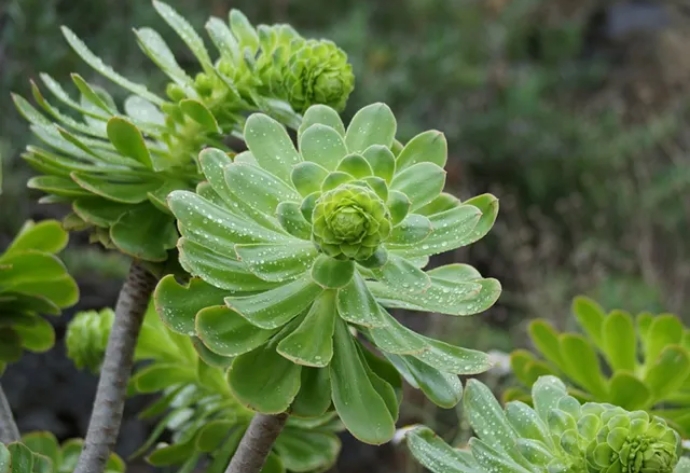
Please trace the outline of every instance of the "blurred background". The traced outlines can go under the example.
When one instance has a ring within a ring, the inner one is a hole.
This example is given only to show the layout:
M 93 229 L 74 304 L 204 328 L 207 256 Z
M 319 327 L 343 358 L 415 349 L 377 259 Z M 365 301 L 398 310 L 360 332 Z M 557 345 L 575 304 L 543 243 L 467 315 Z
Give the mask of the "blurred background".
M 444 259 L 468 262 L 503 283 L 504 291 L 499 303 L 486 314 L 464 319 L 399 315 L 416 328 L 463 346 L 506 352 L 525 345 L 524 324 L 531 317 L 547 317 L 562 329 L 569 324 L 569 304 L 575 294 L 588 294 L 607 308 L 676 312 L 690 323 L 690 193 L 690 3 L 684 0 L 615 1 L 599 0 L 281 0 L 167 0 L 200 30 L 210 14 L 224 18 L 231 7 L 241 9 L 253 23 L 291 22 L 305 37 L 330 37 L 349 54 L 358 81 L 345 115 L 373 101 L 387 101 L 399 119 L 399 136 L 405 140 L 432 127 L 445 132 L 449 142 L 449 186 L 462 198 L 490 191 L 500 198 L 501 208 L 496 226 L 487 238 Z M 24 187 L 31 172 L 19 155 L 33 137 L 11 103 L 10 91 L 30 97 L 29 80 L 44 71 L 66 84 L 72 71 L 107 87 L 68 47 L 58 28 L 68 24 L 93 50 L 123 74 L 160 90 L 165 78 L 139 50 L 130 28 L 150 25 L 158 30 L 175 50 L 181 65 L 196 68 L 191 55 L 145 0 L 0 0 L 0 153 L 3 159 L 4 192 L 0 198 L 0 250 L 25 219 L 60 218 L 65 208 L 35 204 L 39 196 Z M 74 370 L 60 342 L 48 355 L 28 355 L 2 377 L 22 430 L 49 429 L 63 439 L 83 435 L 94 395 L 95 377 Z M 81 285 L 82 297 L 79 306 L 57 321 L 59 338 L 74 311 L 113 305 L 128 261 L 86 243 L 86 236 L 76 234 L 63 258 Z M 344 436 L 344 451 L 335 472 L 354 473 L 366 468 L 373 473 L 421 471 L 400 448 L 363 446 Z M 426 422 L 449 440 L 458 434 L 457 412 L 436 409 L 419 394 L 411 391 L 407 396 L 400 423 Z M 133 417 L 147 399 L 132 399 L 129 403 L 118 452 L 127 455 L 143 442 L 149 427 Z M 131 471 L 150 471 L 138 461 Z

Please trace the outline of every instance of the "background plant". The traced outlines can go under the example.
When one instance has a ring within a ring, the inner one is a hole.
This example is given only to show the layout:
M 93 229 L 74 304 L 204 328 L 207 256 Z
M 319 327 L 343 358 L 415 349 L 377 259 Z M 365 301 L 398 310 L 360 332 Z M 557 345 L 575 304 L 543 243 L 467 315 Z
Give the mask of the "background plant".
M 690 462 L 680 458 L 681 446 L 679 435 L 660 418 L 651 416 L 643 411 L 629 412 L 611 404 L 593 403 L 580 404 L 574 397 L 567 394 L 565 385 L 555 376 L 542 376 L 533 386 L 534 409 L 519 401 L 508 402 L 504 410 L 487 387 L 476 380 L 469 380 L 463 402 L 465 415 L 477 436 L 470 439 L 468 449 L 454 449 L 425 427 L 413 427 L 404 433 L 409 447 L 417 459 L 434 473 L 463 472 L 545 472 L 550 471 L 575 472 L 681 472 L 690 469 Z
M 684 435 L 688 436 L 688 378 L 690 371 L 689 332 L 676 315 L 641 313 L 635 318 L 620 309 L 606 313 L 598 304 L 590 299 L 579 297 L 573 303 L 573 314 L 584 334 L 556 331 L 547 321 L 537 320 L 530 323 L 529 332 L 532 342 L 543 360 L 524 350 L 515 351 L 511 356 L 511 365 L 516 378 L 528 388 L 542 375 L 550 372 L 569 382 L 571 394 L 579 399 L 610 403 L 631 410 L 642 409 L 664 418 Z M 519 388 L 505 393 L 506 399 L 521 398 Z

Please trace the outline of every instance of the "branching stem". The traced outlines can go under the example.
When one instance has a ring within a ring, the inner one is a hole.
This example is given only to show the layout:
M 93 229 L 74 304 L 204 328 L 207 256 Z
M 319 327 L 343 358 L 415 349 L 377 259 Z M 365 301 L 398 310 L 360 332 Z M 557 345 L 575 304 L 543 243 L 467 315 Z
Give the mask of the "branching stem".
M 9 403 L 1 386 L 0 387 L 0 443 L 8 444 L 20 440 L 20 434 L 17 426 L 14 420 Z
M 92 413 L 85 440 L 84 446 L 74 473 L 102 473 L 112 450 L 116 444 L 122 418 L 127 386 L 132 369 L 135 347 L 149 300 L 157 282 L 157 277 L 148 272 L 139 262 L 135 261 L 131 264 L 128 275 L 120 292 L 115 310 L 115 320 L 109 337 L 104 360 L 101 371 Z
M 269 415 L 257 413 L 253 418 L 238 447 L 225 473 L 259 473 L 261 470 L 271 450 L 273 445 L 283 428 L 288 418 L 288 414 L 284 413 L 275 415 Z

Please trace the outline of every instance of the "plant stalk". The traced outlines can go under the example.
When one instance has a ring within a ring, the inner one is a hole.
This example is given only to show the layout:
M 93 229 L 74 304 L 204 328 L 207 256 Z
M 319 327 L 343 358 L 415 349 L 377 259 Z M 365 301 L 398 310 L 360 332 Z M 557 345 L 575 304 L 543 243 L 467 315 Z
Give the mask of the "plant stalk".
M 1 385 L 0 388 L 0 443 L 7 444 L 21 440 L 19 430 L 14 420 L 12 412 L 9 404 Z
M 127 387 L 133 364 L 133 357 L 138 337 L 149 300 L 157 282 L 157 278 L 144 268 L 136 259 L 132 263 L 117 300 L 114 323 L 109 337 L 104 360 L 102 365 L 94 404 L 83 448 L 74 473 L 103 473 L 107 461 L 116 443 L 121 424 Z
M 288 413 L 283 413 L 275 415 L 269 415 L 258 413 L 252 419 L 249 426 L 242 439 L 225 472 L 226 473 L 259 473 L 261 470 L 268 456 L 275 441 L 284 427 L 288 417 Z

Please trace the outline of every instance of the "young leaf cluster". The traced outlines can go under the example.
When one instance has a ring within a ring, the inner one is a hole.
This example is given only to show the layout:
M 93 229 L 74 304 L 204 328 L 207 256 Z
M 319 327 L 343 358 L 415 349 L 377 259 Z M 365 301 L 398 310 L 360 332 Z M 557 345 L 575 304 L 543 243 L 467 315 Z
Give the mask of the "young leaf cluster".
M 671 314 L 640 313 L 636 318 L 621 310 L 614 310 L 607 314 L 600 306 L 590 299 L 579 297 L 573 302 L 573 313 L 584 335 L 577 333 L 559 333 L 548 322 L 541 320 L 532 321 L 529 328 L 530 338 L 543 360 L 524 350 L 515 351 L 511 356 L 511 365 L 517 379 L 528 387 L 542 374 L 554 374 L 568 381 L 571 394 L 581 400 L 611 403 L 629 410 L 642 409 L 666 419 L 685 436 L 690 433 L 690 330 L 684 327 L 679 318 Z M 514 389 L 505 394 L 509 398 L 524 398 L 519 389 Z
M 415 457 L 434 473 L 678 473 L 690 471 L 690 463 L 686 459 L 680 460 L 681 444 L 679 435 L 659 417 L 651 416 L 644 411 L 627 411 L 617 406 L 600 403 L 581 403 L 567 393 L 565 385 L 555 376 L 543 376 L 536 381 L 532 388 L 533 408 L 519 401 L 509 402 L 503 409 L 486 385 L 471 379 L 467 385 L 464 400 L 464 412 L 477 437 L 471 438 L 467 449 L 455 449 L 445 443 L 426 427 L 414 427 L 406 433 L 407 444 Z
M 150 436 L 133 456 L 147 454 L 146 459 L 154 467 L 177 467 L 181 472 L 188 471 L 208 459 L 207 473 L 223 473 L 254 413 L 239 403 L 230 392 L 226 381 L 227 359 L 216 356 L 188 336 L 175 333 L 164 326 L 151 305 L 146 315 L 135 353 L 135 360 L 147 362 L 136 370 L 129 384 L 128 395 L 161 393 L 161 397 L 138 415 L 143 419 L 158 419 Z M 311 419 L 290 418 L 275 444 L 263 472 L 268 473 L 323 471 L 335 463 L 340 449 L 340 442 L 336 435 L 342 426 L 332 413 Z M 106 348 L 92 341 L 107 339 L 112 325 L 111 309 L 79 313 L 69 325 L 66 340 L 69 357 L 79 366 L 99 366 Z M 167 444 L 160 441 L 165 431 L 171 433 L 171 439 Z
M 4 253 L 0 254 L 0 374 L 8 363 L 18 361 L 24 349 L 36 352 L 45 352 L 53 346 L 55 339 L 54 329 L 50 323 L 38 314 L 59 315 L 62 309 L 77 303 L 79 291 L 75 281 L 68 273 L 64 265 L 56 255 L 67 245 L 68 235 L 56 221 L 47 220 L 37 224 L 31 221 L 26 222 Z

